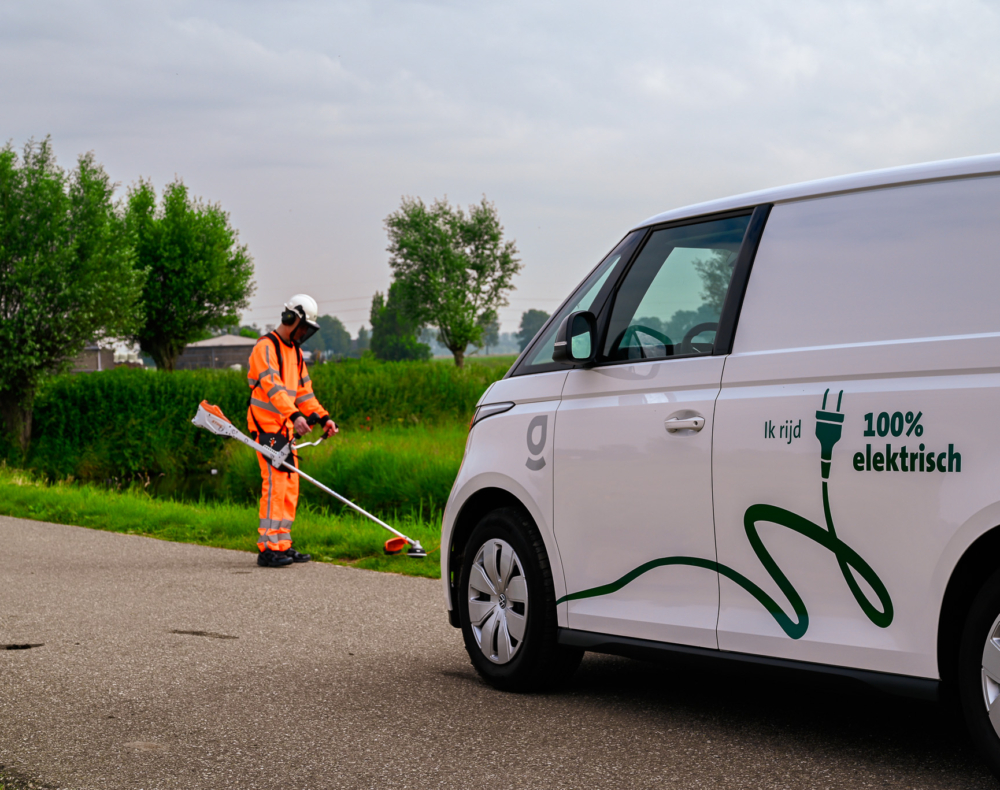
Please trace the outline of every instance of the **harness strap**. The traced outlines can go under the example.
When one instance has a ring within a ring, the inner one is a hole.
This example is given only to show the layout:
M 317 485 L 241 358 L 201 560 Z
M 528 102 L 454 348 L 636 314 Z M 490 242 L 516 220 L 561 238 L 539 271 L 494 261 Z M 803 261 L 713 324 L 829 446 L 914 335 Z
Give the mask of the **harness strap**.
M 284 383 L 283 366 L 283 360 L 280 347 L 281 342 L 275 333 L 271 332 L 264 336 L 273 343 L 278 362 L 279 370 L 279 376 Z

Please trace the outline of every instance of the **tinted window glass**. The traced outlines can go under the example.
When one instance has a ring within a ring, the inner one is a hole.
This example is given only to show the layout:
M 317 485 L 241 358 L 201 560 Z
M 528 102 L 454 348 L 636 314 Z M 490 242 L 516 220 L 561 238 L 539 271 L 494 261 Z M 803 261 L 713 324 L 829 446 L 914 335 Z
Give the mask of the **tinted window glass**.
M 619 288 L 609 323 L 604 354 L 610 360 L 661 358 L 680 355 L 712 354 L 714 338 L 738 253 L 750 216 L 739 217 L 661 230 L 652 234 Z
M 644 232 L 635 231 L 627 236 L 619 244 L 589 276 L 551 322 L 543 337 L 534 348 L 524 364 L 531 367 L 553 363 L 554 335 L 563 318 L 570 313 L 579 310 L 593 310 L 601 308 L 595 302 L 614 273 L 618 272 L 623 261 L 627 261 Z

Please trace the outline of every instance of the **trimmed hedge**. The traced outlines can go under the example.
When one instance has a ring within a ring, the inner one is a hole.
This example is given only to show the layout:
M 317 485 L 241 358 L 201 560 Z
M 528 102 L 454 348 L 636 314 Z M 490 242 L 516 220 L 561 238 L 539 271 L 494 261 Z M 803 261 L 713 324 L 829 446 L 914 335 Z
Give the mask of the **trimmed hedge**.
M 225 472 L 238 445 L 194 427 L 190 422 L 202 398 L 219 406 L 235 424 L 244 429 L 248 394 L 245 373 L 233 371 L 180 371 L 170 374 L 148 370 L 119 368 L 108 372 L 58 376 L 45 383 L 35 402 L 32 442 L 27 465 L 52 478 L 108 479 L 166 475 L 172 477 L 208 472 L 212 467 Z M 481 393 L 507 371 L 503 364 L 471 364 L 462 369 L 438 362 L 384 362 L 361 360 L 319 365 L 309 371 L 318 397 L 338 422 L 346 426 L 467 422 Z

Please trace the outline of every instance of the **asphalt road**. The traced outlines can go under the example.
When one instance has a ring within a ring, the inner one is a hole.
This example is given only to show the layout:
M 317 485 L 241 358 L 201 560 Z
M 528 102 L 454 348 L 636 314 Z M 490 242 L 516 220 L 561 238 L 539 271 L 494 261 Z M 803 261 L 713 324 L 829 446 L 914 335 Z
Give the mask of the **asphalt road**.
M 505 788 L 997 788 L 953 720 L 936 705 L 898 699 L 848 683 L 737 671 L 716 666 L 652 665 L 590 654 L 566 690 L 545 696 L 498 693 L 480 682 L 464 654 L 460 633 L 447 624 L 438 582 L 313 563 L 276 570 L 257 568 L 250 554 L 0 517 L 0 644 L 36 644 L 32 649 L 0 650 L 0 775 L 11 787 L 112 788 Z

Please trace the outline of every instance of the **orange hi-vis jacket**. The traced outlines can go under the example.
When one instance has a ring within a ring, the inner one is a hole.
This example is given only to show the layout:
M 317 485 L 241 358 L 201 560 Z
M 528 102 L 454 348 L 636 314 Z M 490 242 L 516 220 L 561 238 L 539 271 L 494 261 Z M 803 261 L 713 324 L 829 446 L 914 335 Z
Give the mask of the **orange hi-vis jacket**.
M 300 351 L 294 344 L 286 344 L 275 332 L 258 339 L 250 357 L 248 380 L 251 391 L 247 420 L 250 431 L 255 440 L 271 446 L 292 439 L 294 435 L 292 423 L 297 416 L 328 418 L 328 413 L 317 400 Z M 288 471 L 274 469 L 262 455 L 257 454 L 262 476 L 262 491 L 259 511 L 258 550 L 285 551 L 291 547 L 291 527 L 295 518 L 299 488 L 299 475 Z M 288 460 L 297 468 L 297 459 L 293 451 Z
M 293 344 L 286 343 L 273 331 L 259 339 L 250 356 L 248 378 L 251 393 L 248 414 L 248 426 L 251 431 L 271 433 L 286 433 L 291 438 L 291 423 L 298 415 L 325 417 L 329 414 L 317 401 L 300 349 Z

